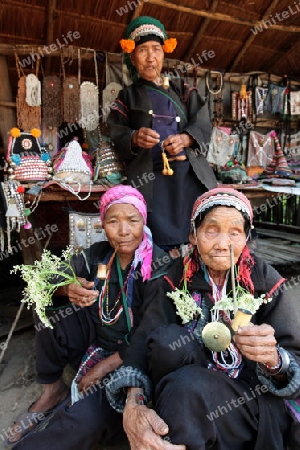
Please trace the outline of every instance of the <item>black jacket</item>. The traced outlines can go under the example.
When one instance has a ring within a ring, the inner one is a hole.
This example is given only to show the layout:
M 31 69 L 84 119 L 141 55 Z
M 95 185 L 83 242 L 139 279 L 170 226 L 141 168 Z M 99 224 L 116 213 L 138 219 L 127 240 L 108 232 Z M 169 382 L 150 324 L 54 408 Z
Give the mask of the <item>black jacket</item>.
M 139 78 L 139 80 L 121 91 L 108 117 L 108 122 L 110 129 L 110 136 L 121 159 L 126 162 L 128 183 L 136 183 L 141 175 L 153 173 L 152 155 L 148 149 L 139 148 L 132 151 L 131 139 L 133 131 L 137 130 L 142 127 L 152 128 L 152 115 L 148 114 L 152 107 L 145 86 L 164 91 L 153 83 Z M 217 187 L 216 178 L 212 169 L 207 162 L 205 156 L 211 136 L 212 128 L 204 102 L 198 93 L 196 88 L 189 88 L 182 79 L 172 79 L 170 83 L 170 88 L 165 92 L 173 101 L 176 113 L 180 117 L 179 132 L 185 131 L 193 137 L 197 144 L 192 148 L 186 149 L 187 156 L 197 177 L 208 190 Z M 147 201 L 148 211 L 151 211 L 152 197 L 152 186 L 153 180 L 149 178 L 148 182 L 138 187 Z

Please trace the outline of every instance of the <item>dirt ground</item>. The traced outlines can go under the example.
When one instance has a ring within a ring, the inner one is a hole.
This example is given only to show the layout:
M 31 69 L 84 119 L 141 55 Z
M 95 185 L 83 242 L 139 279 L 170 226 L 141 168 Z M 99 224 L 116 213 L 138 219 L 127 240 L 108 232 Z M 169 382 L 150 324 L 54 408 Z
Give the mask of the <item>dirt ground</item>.
M 34 340 L 34 328 L 31 326 L 18 331 L 14 333 L 5 353 L 4 361 L 0 367 L 0 399 L 1 404 L 0 417 L 0 450 L 5 450 L 3 438 L 8 428 L 12 424 L 15 417 L 26 409 L 39 395 L 41 388 L 35 381 L 35 363 Z M 300 266 L 291 271 L 289 267 L 289 274 L 285 274 L 283 268 L 280 272 L 290 280 L 293 275 L 294 281 L 289 284 L 292 294 L 299 298 L 299 318 L 300 316 Z M 6 322 L 3 313 L 3 307 L 6 312 L 5 307 L 2 302 L 3 298 L 1 293 L 0 309 L 0 328 L 9 324 L 1 322 Z M 116 450 L 125 450 L 129 448 L 125 442 L 122 442 L 116 446 L 112 446 Z M 6 339 L 3 335 L 0 339 L 1 350 Z M 294 279 L 298 280 L 297 285 Z

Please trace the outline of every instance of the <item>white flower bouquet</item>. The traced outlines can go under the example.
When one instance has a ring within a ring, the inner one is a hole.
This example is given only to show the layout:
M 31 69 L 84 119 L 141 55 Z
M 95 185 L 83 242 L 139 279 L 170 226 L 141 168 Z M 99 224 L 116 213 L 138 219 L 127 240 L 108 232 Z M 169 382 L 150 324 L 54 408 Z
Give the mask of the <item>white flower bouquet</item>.
M 74 251 L 69 247 L 63 251 L 61 257 L 54 255 L 48 250 L 44 250 L 40 260 L 35 261 L 33 265 L 15 265 L 11 272 L 16 274 L 19 270 L 23 279 L 27 285 L 24 290 L 22 302 L 27 303 L 29 308 L 33 306 L 37 314 L 46 327 L 53 328 L 46 315 L 46 308 L 53 305 L 52 296 L 58 287 L 73 283 L 80 284 L 72 267 L 70 261 Z
M 231 324 L 232 329 L 236 332 L 240 325 L 241 326 L 249 324 L 252 316 L 260 307 L 264 303 L 272 302 L 272 298 L 267 298 L 265 294 L 263 294 L 256 298 L 250 293 L 238 285 L 236 291 L 236 295 L 237 311 L 235 312 L 235 316 Z M 235 307 L 233 298 L 225 294 L 212 308 L 212 310 L 233 311 L 235 310 Z
M 176 289 L 174 291 L 167 293 L 167 296 L 171 298 L 175 304 L 176 308 L 176 314 L 180 316 L 183 324 L 187 323 L 197 316 L 202 316 L 202 311 L 188 291 Z

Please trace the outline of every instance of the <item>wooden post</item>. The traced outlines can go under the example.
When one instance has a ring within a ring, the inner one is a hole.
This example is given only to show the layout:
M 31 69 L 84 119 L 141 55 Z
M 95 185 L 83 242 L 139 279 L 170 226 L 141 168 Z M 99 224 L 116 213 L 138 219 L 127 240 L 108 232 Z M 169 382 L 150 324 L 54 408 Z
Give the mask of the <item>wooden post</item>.
M 0 56 L 0 81 L 1 79 L 0 88 L 0 132 L 1 138 L 3 142 L 3 148 L 0 148 L 0 153 L 5 154 L 7 149 L 8 141 L 8 133 L 11 128 L 16 125 L 16 112 L 14 108 L 12 108 L 12 94 L 9 76 L 7 61 L 5 56 Z
M 47 31 L 46 44 L 47 46 L 52 44 L 53 43 L 54 35 L 54 14 L 56 6 L 56 0 L 49 0 L 48 4 Z M 51 69 L 51 58 L 47 57 L 45 57 L 45 74 L 49 76 Z

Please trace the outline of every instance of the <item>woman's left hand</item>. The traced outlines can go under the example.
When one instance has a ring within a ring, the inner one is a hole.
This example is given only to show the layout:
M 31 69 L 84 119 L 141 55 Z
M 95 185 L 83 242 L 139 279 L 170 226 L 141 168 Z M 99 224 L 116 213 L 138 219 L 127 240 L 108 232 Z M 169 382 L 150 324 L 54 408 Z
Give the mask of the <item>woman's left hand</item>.
M 275 332 L 274 328 L 267 324 L 256 325 L 252 325 L 240 327 L 234 336 L 233 340 L 243 355 L 247 358 L 258 363 L 266 364 L 272 367 L 277 365 L 279 361 L 278 353 L 276 346 L 277 342 L 274 336 Z
M 111 372 L 119 367 L 123 362 L 118 352 L 115 353 L 100 361 L 96 365 L 90 369 L 86 375 L 84 375 L 78 385 L 78 390 L 83 391 L 87 389 L 91 386 L 96 384 L 100 382 L 107 373 Z
M 189 135 L 187 133 L 183 133 L 181 134 L 171 135 L 166 138 L 163 142 L 163 147 L 166 152 L 170 155 L 174 156 L 178 154 L 183 151 L 183 149 L 190 146 L 193 142 L 193 138 Z
M 83 391 L 87 390 L 90 386 L 97 384 L 102 378 L 104 376 L 102 363 L 106 361 L 101 361 L 88 371 L 88 373 L 82 377 L 82 378 L 78 385 L 78 389 L 80 392 Z

